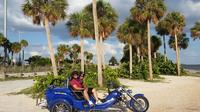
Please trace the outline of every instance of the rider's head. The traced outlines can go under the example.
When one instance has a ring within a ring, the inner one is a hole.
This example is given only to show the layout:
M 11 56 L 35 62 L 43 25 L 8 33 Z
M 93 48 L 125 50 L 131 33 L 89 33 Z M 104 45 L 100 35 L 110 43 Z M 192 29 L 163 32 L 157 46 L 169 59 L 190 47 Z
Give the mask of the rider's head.
M 79 77 L 82 81 L 85 75 L 84 72 L 81 71 Z
M 78 72 L 77 71 L 73 71 L 71 75 L 72 79 L 77 79 L 78 77 Z

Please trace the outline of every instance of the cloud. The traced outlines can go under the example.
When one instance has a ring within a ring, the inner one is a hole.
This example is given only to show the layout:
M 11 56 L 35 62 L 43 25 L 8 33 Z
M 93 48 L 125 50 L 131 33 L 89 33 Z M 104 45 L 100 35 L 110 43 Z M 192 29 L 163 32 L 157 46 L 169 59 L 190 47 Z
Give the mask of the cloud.
M 76 44 L 80 45 L 80 40 L 71 40 L 67 42 L 58 42 L 58 44 L 56 45 L 62 44 L 71 45 Z M 85 46 L 89 45 L 89 41 L 88 40 L 84 40 L 84 44 Z
M 36 51 L 32 51 L 31 53 L 30 51 L 30 56 L 42 55 L 41 54 L 41 53 Z
M 178 11 L 180 12 L 185 16 L 186 20 L 186 24 L 185 31 L 188 32 L 189 32 L 189 29 L 193 26 L 196 21 L 200 21 L 200 15 L 197 13 L 199 13 L 200 5 L 200 1 L 198 0 L 168 0 L 166 1 L 165 1 L 167 5 L 169 12 L 174 11 Z

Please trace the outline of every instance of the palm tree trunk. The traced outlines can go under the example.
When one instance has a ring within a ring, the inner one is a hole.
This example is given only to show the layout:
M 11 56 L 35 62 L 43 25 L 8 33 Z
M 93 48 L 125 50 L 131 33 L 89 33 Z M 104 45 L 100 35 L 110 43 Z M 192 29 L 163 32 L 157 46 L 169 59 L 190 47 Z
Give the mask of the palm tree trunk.
M 142 55 L 141 57 L 141 61 L 143 62 L 144 61 L 144 57 Z
M 138 62 L 140 62 L 140 49 L 138 45 L 137 47 L 137 52 Z
M 151 54 L 151 44 L 150 31 L 150 23 L 148 19 L 147 21 L 148 35 L 148 53 L 149 67 L 149 79 L 152 80 L 153 80 L 152 67 Z
M 179 52 L 178 45 L 177 36 L 175 32 L 175 44 L 176 50 L 176 54 L 177 68 L 177 75 L 180 76 L 180 67 L 179 56 Z
M 22 51 L 22 67 L 24 64 L 24 48 Z
M 18 55 L 19 59 L 18 60 L 18 64 L 21 64 L 21 50 Z
M 93 0 L 93 13 L 94 25 L 95 33 L 96 47 L 97 60 L 98 66 L 98 83 L 101 88 L 103 86 L 103 82 L 102 71 L 101 58 L 99 52 L 99 37 L 98 22 L 97 15 L 96 4 L 96 0 Z
M 13 59 L 13 51 L 11 51 L 11 66 L 15 65 L 14 64 Z
M 130 76 L 131 78 L 132 70 L 132 46 L 133 45 L 129 44 L 129 52 L 130 58 L 129 59 L 130 63 L 129 64 Z
M 57 64 L 58 69 L 60 69 L 60 61 L 58 59 Z
M 24 48 L 22 51 L 22 57 L 21 60 L 22 58 L 21 62 L 22 66 L 22 71 L 24 71 Z
M 157 58 L 157 54 L 158 53 L 154 52 L 154 58 Z
M 165 34 L 163 37 L 164 49 L 164 60 L 166 63 L 166 45 L 165 38 Z
M 6 64 L 7 62 L 7 49 L 8 48 L 4 47 L 4 66 L 8 65 Z
M 84 45 L 84 41 L 82 37 L 81 39 L 80 45 L 81 47 L 81 71 L 84 72 L 84 47 L 83 49 Z
M 103 43 L 103 37 L 105 35 L 100 36 L 100 46 L 101 54 L 100 52 L 101 57 L 101 61 L 103 69 L 105 69 L 105 64 L 104 51 L 103 46 L 104 48 Z
M 45 25 L 44 23 L 46 32 L 48 43 L 48 45 L 50 53 L 51 61 L 54 75 L 57 76 L 58 75 L 56 63 L 54 54 L 54 50 L 53 49 L 51 37 L 49 25 L 49 21 L 46 17 L 45 20 Z

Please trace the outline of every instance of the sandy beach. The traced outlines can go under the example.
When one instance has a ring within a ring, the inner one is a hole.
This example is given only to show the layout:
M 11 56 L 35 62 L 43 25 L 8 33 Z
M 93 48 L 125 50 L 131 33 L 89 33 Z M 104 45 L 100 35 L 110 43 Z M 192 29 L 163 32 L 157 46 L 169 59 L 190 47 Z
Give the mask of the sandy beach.
M 161 76 L 165 78 L 166 79 L 160 82 L 154 82 L 154 83 L 135 80 L 121 79 L 119 80 L 122 84 L 126 85 L 133 90 L 133 93 L 144 93 L 145 95 L 148 99 L 150 103 L 150 108 L 148 112 L 199 112 L 200 110 L 200 77 L 182 76 L 183 77 L 169 76 Z M 49 112 L 46 110 L 40 109 L 39 107 L 35 106 L 35 100 L 34 100 L 27 96 L 23 95 L 8 95 L 8 93 L 18 91 L 24 88 L 29 87 L 33 84 L 33 80 L 18 80 L 14 81 L 8 81 L 0 82 L 0 112 Z

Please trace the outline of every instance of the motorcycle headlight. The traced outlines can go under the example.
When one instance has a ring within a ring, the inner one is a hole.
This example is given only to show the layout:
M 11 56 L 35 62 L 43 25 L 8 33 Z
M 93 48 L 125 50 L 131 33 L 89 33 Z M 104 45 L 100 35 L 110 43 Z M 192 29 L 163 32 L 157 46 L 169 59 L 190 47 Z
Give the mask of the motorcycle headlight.
M 123 90 L 122 86 L 121 88 L 120 86 L 117 90 L 120 92 Z

